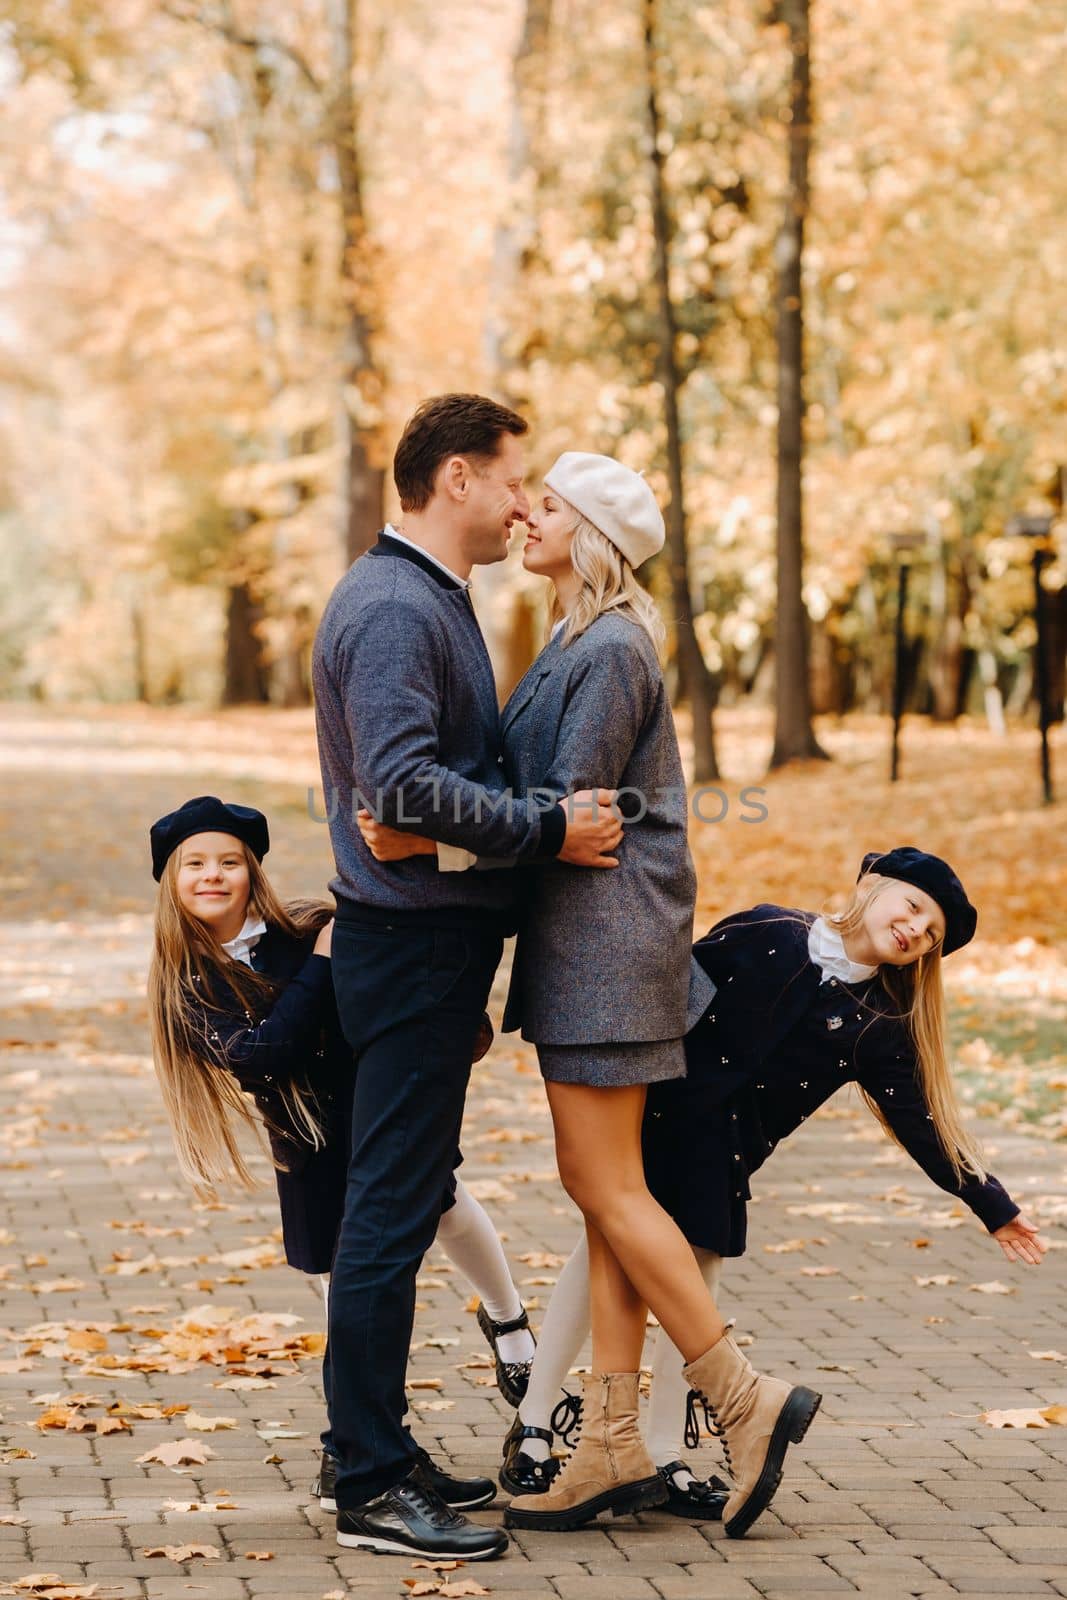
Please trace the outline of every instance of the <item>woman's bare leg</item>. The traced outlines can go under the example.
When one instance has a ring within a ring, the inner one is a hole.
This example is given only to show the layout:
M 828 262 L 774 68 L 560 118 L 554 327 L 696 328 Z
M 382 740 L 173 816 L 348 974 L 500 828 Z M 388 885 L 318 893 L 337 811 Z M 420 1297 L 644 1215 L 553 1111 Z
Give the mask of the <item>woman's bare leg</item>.
M 640 1368 L 647 1322 L 647 1307 L 633 1287 L 604 1236 L 594 1224 L 586 1220 L 589 1261 L 590 1293 L 590 1312 L 592 1335 L 592 1367 L 594 1372 L 605 1373 L 636 1372 Z
M 557 1160 L 563 1186 L 582 1211 L 589 1231 L 594 1351 L 612 1355 L 632 1354 L 637 1303 L 648 1306 L 687 1362 L 694 1362 L 723 1336 L 724 1326 L 689 1245 L 680 1229 L 652 1196 L 645 1183 L 640 1140 L 646 1090 L 644 1085 L 610 1088 L 549 1082 L 546 1086 L 555 1130 Z M 600 1371 L 635 1371 L 640 1361 L 640 1347 L 628 1366 L 600 1366 L 600 1355 L 593 1357 Z M 599 1271 L 594 1268 L 594 1231 L 604 1242 Z M 618 1318 L 620 1323 L 617 1349 L 611 1321 Z

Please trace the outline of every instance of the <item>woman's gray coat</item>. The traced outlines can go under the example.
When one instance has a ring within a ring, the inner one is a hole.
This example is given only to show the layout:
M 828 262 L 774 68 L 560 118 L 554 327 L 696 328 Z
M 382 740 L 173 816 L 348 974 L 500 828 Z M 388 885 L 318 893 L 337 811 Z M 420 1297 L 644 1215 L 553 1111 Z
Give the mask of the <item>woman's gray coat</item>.
M 686 839 L 688 799 L 672 714 L 654 646 L 642 626 L 607 612 L 566 648 L 557 633 L 518 685 L 504 709 L 502 721 L 505 761 L 514 792 L 538 789 L 557 798 L 596 787 L 635 791 L 625 802 L 644 813 L 627 823 L 617 869 L 583 868 L 553 861 L 523 868 L 523 912 L 504 1024 L 541 1045 L 650 1041 L 680 1038 L 709 1004 L 715 987 L 691 960 L 696 879 Z

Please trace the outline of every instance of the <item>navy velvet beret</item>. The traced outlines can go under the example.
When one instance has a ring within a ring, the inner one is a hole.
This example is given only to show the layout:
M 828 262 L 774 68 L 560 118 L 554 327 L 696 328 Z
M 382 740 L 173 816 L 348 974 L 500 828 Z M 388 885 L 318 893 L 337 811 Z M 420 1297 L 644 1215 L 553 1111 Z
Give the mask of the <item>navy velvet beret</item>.
M 946 928 L 941 954 L 947 955 L 967 944 L 973 938 L 977 923 L 977 911 L 968 899 L 960 879 L 943 859 L 913 847 L 899 847 L 887 852 L 870 852 L 864 857 L 858 878 L 874 870 L 879 875 L 920 887 L 935 900 L 945 916 Z
M 269 832 L 266 816 L 254 808 L 224 802 L 213 796 L 201 796 L 185 802 L 179 809 L 160 818 L 151 826 L 150 833 L 153 877 L 159 883 L 168 858 L 178 846 L 193 835 L 204 832 L 216 832 L 232 835 L 246 843 L 259 861 L 269 851 Z

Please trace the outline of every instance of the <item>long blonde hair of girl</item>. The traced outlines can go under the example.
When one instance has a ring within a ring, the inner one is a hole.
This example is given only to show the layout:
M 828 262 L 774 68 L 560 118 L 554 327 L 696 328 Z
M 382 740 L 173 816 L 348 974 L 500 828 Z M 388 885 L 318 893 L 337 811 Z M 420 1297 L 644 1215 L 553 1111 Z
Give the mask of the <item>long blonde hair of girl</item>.
M 182 1173 L 201 1194 L 212 1194 L 217 1184 L 234 1180 L 249 1190 L 257 1184 L 238 1143 L 239 1132 L 248 1127 L 261 1137 L 261 1119 L 226 1063 L 225 1053 L 201 1020 L 201 1006 L 231 1003 L 233 994 L 252 1017 L 262 1016 L 280 991 L 277 983 L 229 957 L 208 927 L 184 908 L 176 891 L 180 851 L 175 849 L 164 867 L 158 898 L 148 990 L 154 1062 Z M 282 906 L 254 854 L 243 844 L 250 880 L 249 915 L 256 911 L 267 924 L 297 938 L 322 928 L 332 913 L 324 903 L 298 902 Z M 296 1126 L 316 1149 L 324 1143 L 311 1091 L 294 1083 L 276 1085 Z
M 919 1081 L 927 1102 L 937 1137 L 958 1181 L 969 1175 L 983 1182 L 987 1175 L 978 1143 L 966 1132 L 947 1056 L 945 1007 L 940 948 L 935 948 L 905 968 L 882 963 L 879 977 L 904 1018 L 916 1050 Z M 860 929 L 868 906 L 893 880 L 867 872 L 855 887 L 847 905 L 838 913 L 827 913 L 825 920 L 843 936 Z M 891 1137 L 895 1137 L 879 1105 L 866 1092 L 863 1097 Z
M 665 640 L 665 629 L 652 596 L 639 584 L 633 568 L 613 543 L 583 515 L 575 511 L 576 518 L 571 547 L 572 564 L 583 583 L 571 612 L 565 614 L 554 594 L 551 606 L 550 627 L 567 617 L 561 638 L 564 647 L 581 635 L 601 614 L 612 613 L 624 616 L 645 629 L 658 651 Z

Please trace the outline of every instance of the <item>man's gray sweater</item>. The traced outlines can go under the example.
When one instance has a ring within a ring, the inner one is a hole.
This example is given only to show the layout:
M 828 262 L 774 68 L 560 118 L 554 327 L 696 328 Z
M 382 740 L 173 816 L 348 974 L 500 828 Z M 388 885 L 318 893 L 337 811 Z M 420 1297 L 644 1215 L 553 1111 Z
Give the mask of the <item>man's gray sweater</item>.
M 506 792 L 497 698 L 491 663 L 466 589 L 419 551 L 385 536 L 342 577 L 329 600 L 314 643 L 313 676 L 320 764 L 337 874 L 330 887 L 343 911 L 346 902 L 401 912 L 510 911 L 515 891 L 515 875 L 507 871 L 438 872 L 435 856 L 420 856 L 393 863 L 376 862 L 359 834 L 355 813 L 364 805 L 393 827 L 466 848 L 484 857 L 528 859 L 559 854 L 565 831 L 564 813 L 557 805 Z

